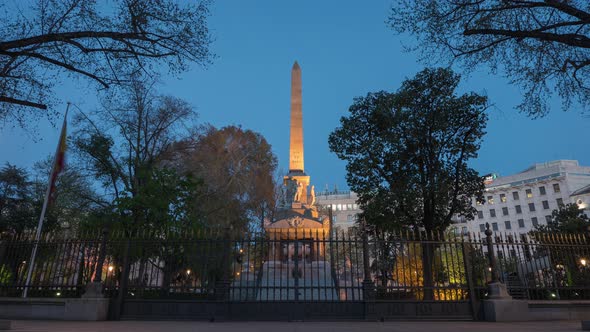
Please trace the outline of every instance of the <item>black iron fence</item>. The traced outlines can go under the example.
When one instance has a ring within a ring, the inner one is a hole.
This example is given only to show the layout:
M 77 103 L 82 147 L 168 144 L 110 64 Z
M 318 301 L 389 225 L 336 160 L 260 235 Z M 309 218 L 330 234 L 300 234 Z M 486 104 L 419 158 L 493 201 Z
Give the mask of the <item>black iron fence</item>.
M 590 299 L 590 241 L 586 234 L 500 234 L 464 236 L 405 232 L 395 233 L 378 233 L 334 232 L 330 234 L 308 231 L 292 230 L 282 235 L 276 232 L 273 238 L 263 234 L 233 234 L 228 231 L 183 233 L 147 233 L 131 236 L 102 232 L 72 236 L 64 234 L 45 234 L 37 244 L 30 233 L 2 238 L 0 242 L 0 297 L 19 297 L 27 287 L 29 297 L 80 297 L 87 284 L 95 279 L 103 282 L 105 294 L 115 299 L 159 299 L 205 301 L 262 302 L 301 301 L 305 302 L 422 301 L 473 302 L 486 297 L 486 284 L 493 279 L 491 253 L 495 261 L 497 278 L 506 284 L 513 298 L 537 300 Z M 26 283 L 29 258 L 34 245 L 39 245 L 30 283 Z M 492 253 L 488 248 L 488 239 L 491 243 Z

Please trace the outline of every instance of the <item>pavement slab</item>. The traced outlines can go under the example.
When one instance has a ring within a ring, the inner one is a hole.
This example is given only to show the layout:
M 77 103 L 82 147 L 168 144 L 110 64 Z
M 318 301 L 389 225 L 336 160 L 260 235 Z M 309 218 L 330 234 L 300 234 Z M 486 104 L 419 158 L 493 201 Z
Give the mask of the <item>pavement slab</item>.
M 564 332 L 581 330 L 581 321 L 557 321 L 504 323 L 482 322 L 400 321 L 378 322 L 216 322 L 212 323 L 189 321 L 113 321 L 91 322 L 55 321 L 13 321 L 11 331 L 28 332 L 126 332 L 134 331 L 141 332 L 222 332 L 229 331 L 262 332 L 413 332 L 422 331 L 445 332 L 490 332 L 497 331 L 540 332 L 557 331 Z

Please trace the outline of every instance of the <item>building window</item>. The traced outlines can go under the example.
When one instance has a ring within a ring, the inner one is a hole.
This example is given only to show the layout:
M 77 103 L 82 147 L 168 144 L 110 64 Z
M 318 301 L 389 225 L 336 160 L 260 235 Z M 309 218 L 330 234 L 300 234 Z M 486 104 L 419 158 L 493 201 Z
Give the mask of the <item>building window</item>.
M 337 204 L 337 209 L 335 210 L 340 211 L 342 210 L 342 204 Z
M 554 193 L 559 193 L 560 191 L 560 187 L 558 183 L 554 183 L 556 184 L 553 184 L 553 187 Z
M 493 224 L 492 222 L 492 227 L 493 231 L 498 231 L 498 223 L 494 222 Z
M 518 219 L 518 222 L 519 228 L 524 228 L 525 226 L 524 219 Z
M 516 205 L 515 208 L 517 214 L 521 214 L 522 212 L 521 206 L 520 205 Z
M 548 224 L 551 222 L 552 218 L 552 216 L 550 215 L 546 215 L 545 217 L 547 225 Z
M 491 209 L 489 210 L 490 216 L 491 217 L 496 217 L 495 209 Z
M 353 222 L 353 215 L 347 215 L 347 222 Z
M 335 211 L 336 211 L 337 206 L 335 205 L 336 204 L 332 205 L 332 210 Z
M 505 194 L 500 194 L 500 201 L 503 203 L 507 202 L 507 199 Z
M 482 219 L 484 218 L 483 211 L 477 211 L 478 219 Z
M 487 196 L 488 205 L 489 204 L 494 204 L 493 196 Z
M 507 207 L 503 207 L 502 210 L 503 215 L 506 216 L 509 214 L 508 209 Z
M 563 200 L 562 198 L 557 198 L 556 200 L 558 207 L 562 207 L 564 205 Z
M 539 194 L 542 195 L 546 195 L 546 191 L 544 186 L 540 186 L 539 189 Z
M 511 228 L 511 223 L 508 219 L 506 222 L 505 220 L 505 228 L 508 230 L 512 229 Z
M 545 201 L 542 202 L 543 208 L 545 209 L 549 209 L 549 202 L 545 200 Z
M 538 221 L 537 217 L 533 217 L 532 219 L 531 217 L 532 225 L 535 227 L 539 226 L 538 225 Z
M 513 194 L 513 199 L 515 200 L 519 200 L 519 193 L 515 191 L 516 192 L 511 193 Z
M 480 232 L 485 232 L 485 225 L 483 224 L 479 224 Z
M 533 196 L 532 191 L 531 189 L 527 189 L 525 191 L 527 199 L 528 198 L 532 198 Z
M 463 226 L 462 229 L 462 235 L 467 235 L 468 233 L 468 228 L 465 226 Z
M 529 208 L 529 211 L 532 212 L 536 211 L 535 208 L 535 207 L 534 203 L 530 203 L 528 204 Z
M 347 208 L 348 210 L 352 210 L 353 208 L 353 204 L 347 204 Z

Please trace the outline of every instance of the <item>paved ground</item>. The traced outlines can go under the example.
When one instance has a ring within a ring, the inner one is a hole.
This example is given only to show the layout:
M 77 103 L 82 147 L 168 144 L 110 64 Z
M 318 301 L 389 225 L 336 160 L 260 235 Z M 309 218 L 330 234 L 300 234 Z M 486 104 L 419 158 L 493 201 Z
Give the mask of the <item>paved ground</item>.
M 406 322 L 386 322 L 382 323 L 372 322 L 323 322 L 319 323 L 309 322 L 284 323 L 272 322 L 215 323 L 176 321 L 159 321 L 155 322 L 143 321 L 95 322 L 31 321 L 13 321 L 13 331 L 48 332 L 96 332 L 125 332 L 129 331 L 150 332 L 162 331 L 167 332 L 183 332 L 187 331 L 212 332 L 238 331 L 255 332 L 375 332 L 412 332 L 416 331 L 451 332 L 485 332 L 500 331 L 505 332 L 516 331 L 520 332 L 533 331 L 537 332 L 554 331 L 581 331 L 581 321 L 524 322 L 520 323 L 454 322 Z

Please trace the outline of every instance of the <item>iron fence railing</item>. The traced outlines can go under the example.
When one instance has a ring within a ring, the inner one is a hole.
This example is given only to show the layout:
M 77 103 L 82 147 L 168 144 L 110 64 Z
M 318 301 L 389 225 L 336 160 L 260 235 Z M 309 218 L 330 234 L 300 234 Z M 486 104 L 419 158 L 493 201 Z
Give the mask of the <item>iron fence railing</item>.
M 38 243 L 38 252 L 30 283 L 26 284 L 29 257 L 35 243 L 31 234 L 14 235 L 0 240 L 0 296 L 19 297 L 27 287 L 29 297 L 80 297 L 89 281 L 98 280 L 102 282 L 105 294 L 110 297 L 143 299 L 160 298 L 212 301 L 363 301 L 369 299 L 377 301 L 474 301 L 486 297 L 486 284 L 493 279 L 492 266 L 496 269 L 498 280 L 506 284 L 513 298 L 537 300 L 590 299 L 590 242 L 587 234 L 499 234 L 462 236 L 416 232 L 333 232 L 329 234 L 302 230 L 291 230 L 284 233 L 276 232 L 272 237 L 267 234 L 233 234 L 229 231 L 182 233 L 173 232 L 137 234 L 131 237 L 124 234 L 101 232 L 77 235 L 45 234 Z M 488 239 L 491 243 L 492 252 L 488 248 Z M 492 254 L 496 265 L 490 263 Z

